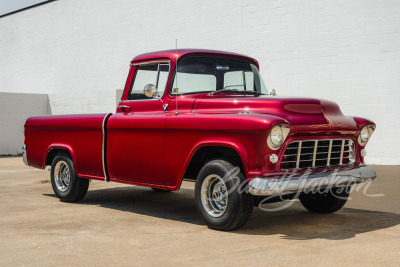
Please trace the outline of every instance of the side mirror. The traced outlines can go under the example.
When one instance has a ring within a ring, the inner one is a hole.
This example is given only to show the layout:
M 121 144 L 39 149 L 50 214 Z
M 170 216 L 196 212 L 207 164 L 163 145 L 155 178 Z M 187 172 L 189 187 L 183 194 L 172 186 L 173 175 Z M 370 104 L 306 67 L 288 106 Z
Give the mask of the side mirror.
M 157 90 L 156 86 L 155 86 L 152 84 L 148 84 L 144 87 L 143 91 L 146 97 L 150 97 L 151 98 L 157 95 Z
M 271 96 L 276 96 L 276 90 L 274 89 L 272 89 L 270 93 Z

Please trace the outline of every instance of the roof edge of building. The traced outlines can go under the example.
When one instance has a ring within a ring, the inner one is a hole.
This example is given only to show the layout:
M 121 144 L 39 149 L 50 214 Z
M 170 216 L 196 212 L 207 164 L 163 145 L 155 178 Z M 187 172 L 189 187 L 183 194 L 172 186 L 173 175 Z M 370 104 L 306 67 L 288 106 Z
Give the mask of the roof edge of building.
M 58 1 L 56 0 L 49 0 L 42 2 L 29 6 L 25 7 L 21 9 L 15 10 L 11 12 L 0 15 L 0 19 L 1 18 L 15 14 L 23 11 L 37 7 L 42 5 L 47 4 L 51 2 Z

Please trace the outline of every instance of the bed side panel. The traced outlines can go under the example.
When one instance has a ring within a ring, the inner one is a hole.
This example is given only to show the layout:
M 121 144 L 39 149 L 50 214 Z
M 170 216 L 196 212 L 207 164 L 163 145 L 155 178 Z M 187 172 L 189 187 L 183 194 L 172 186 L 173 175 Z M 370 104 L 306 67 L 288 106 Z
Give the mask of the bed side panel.
M 105 114 L 91 114 L 89 115 L 70 115 L 48 116 L 29 117 L 26 122 L 25 127 L 25 143 L 27 146 L 27 156 L 29 165 L 33 167 L 44 168 L 46 156 L 49 150 L 56 148 L 65 148 L 69 150 L 74 162 L 77 174 L 84 176 L 89 176 L 104 177 L 102 165 L 102 125 Z

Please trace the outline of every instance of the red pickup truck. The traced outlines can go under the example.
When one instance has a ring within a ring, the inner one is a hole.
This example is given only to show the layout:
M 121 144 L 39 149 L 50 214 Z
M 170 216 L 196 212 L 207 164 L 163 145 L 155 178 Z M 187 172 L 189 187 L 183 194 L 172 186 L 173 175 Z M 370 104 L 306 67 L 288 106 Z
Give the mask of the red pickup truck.
M 119 182 L 150 187 L 159 193 L 179 190 L 183 179 L 195 181 L 195 198 L 199 213 L 210 228 L 222 230 L 231 230 L 244 226 L 255 205 L 272 201 L 299 198 L 304 207 L 312 212 L 329 213 L 339 210 L 346 202 L 351 184 L 360 183 L 376 177 L 375 171 L 364 163 L 365 147 L 375 128 L 375 124 L 371 120 L 343 115 L 338 105 L 332 101 L 311 98 L 279 97 L 267 90 L 259 72 L 259 64 L 255 59 L 242 55 L 220 51 L 185 49 L 179 49 L 142 54 L 132 60 L 123 95 L 115 114 L 65 115 L 29 117 L 25 124 L 24 162 L 30 166 L 43 169 L 51 164 L 51 182 L 55 193 L 62 201 L 73 202 L 83 199 L 88 189 L 90 179 Z

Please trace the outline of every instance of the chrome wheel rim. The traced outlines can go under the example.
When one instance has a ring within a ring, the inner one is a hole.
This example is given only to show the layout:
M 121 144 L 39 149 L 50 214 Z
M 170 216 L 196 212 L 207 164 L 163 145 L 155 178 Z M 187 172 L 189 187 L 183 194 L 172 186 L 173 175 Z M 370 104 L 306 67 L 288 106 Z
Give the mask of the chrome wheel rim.
M 70 185 L 71 178 L 70 171 L 68 165 L 65 161 L 58 161 L 54 169 L 54 178 L 57 189 L 61 192 L 66 192 L 68 189 Z
M 228 194 L 227 190 L 226 185 L 222 178 L 217 175 L 213 174 L 206 177 L 202 184 L 201 191 L 201 199 L 203 207 L 210 216 L 215 218 L 220 217 L 225 213 L 228 203 Z

